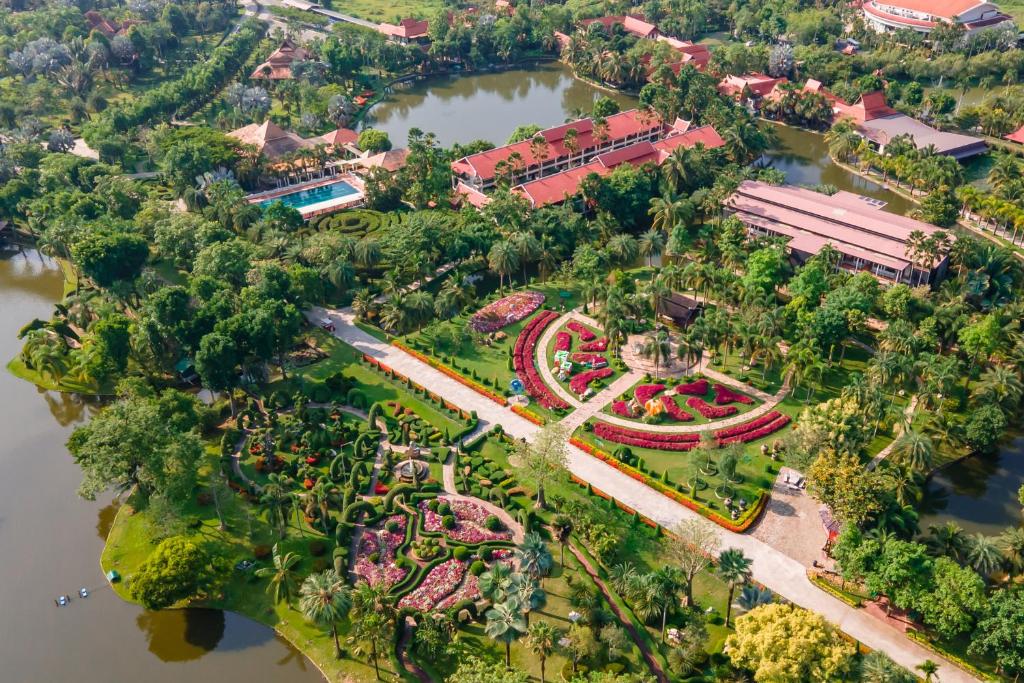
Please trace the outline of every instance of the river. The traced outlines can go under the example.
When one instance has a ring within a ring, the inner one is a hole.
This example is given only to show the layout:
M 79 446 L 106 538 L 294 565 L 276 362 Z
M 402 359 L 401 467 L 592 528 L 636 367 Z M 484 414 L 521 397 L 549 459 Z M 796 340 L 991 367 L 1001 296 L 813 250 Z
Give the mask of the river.
M 12 683 L 71 681 L 78 683 L 118 683 L 123 681 L 221 683 L 232 681 L 263 681 L 295 683 L 323 681 L 318 671 L 300 653 L 266 627 L 240 616 L 215 610 L 184 610 L 149 612 L 121 600 L 107 586 L 99 566 L 99 558 L 114 511 L 109 496 L 95 502 L 84 501 L 75 494 L 81 474 L 64 447 L 68 434 L 93 408 L 72 397 L 52 392 L 43 392 L 0 369 L 0 468 L 0 547 L 4 555 L 0 567 L 0 650 L 1 680 Z M 19 352 L 18 329 L 34 317 L 48 318 L 62 293 L 61 273 L 34 253 L 0 252 L 0 357 L 4 363 Z M 74 599 L 68 608 L 57 608 L 53 600 L 63 592 L 75 596 L 81 586 L 93 590 L 89 599 Z

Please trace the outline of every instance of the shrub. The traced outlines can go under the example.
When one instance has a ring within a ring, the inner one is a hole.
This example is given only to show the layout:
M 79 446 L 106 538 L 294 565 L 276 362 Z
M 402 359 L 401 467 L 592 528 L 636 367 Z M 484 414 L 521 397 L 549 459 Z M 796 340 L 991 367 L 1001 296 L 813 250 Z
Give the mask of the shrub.
M 482 560 L 476 560 L 470 565 L 469 570 L 470 574 L 474 576 L 479 576 L 486 570 L 486 566 Z
M 378 552 L 372 552 L 368 557 L 369 561 L 372 563 L 376 564 L 379 562 L 380 558 L 380 553 Z
M 433 512 L 438 512 L 440 501 L 436 498 L 429 501 L 427 505 L 428 509 Z
M 388 532 L 392 533 L 396 533 L 400 530 L 400 526 L 398 522 L 394 520 L 391 520 L 386 523 L 385 527 Z
M 492 531 L 499 531 L 503 529 L 503 525 L 500 519 L 495 515 L 489 515 L 485 520 L 484 525 L 487 530 Z
M 442 516 L 450 516 L 452 512 L 450 504 L 446 502 L 440 502 L 436 510 L 437 513 Z
M 467 559 L 469 555 L 469 549 L 464 546 L 456 546 L 453 551 L 453 557 L 458 560 L 462 561 Z
M 318 558 L 313 561 L 312 565 L 312 569 L 313 573 L 320 573 L 326 570 L 329 565 L 328 561 L 324 558 Z
M 453 529 L 455 526 L 455 520 L 454 516 L 450 515 L 444 515 L 442 518 L 442 526 L 446 529 Z
M 272 552 L 272 547 L 267 545 L 261 545 L 263 544 L 254 546 L 253 550 L 253 554 L 255 559 L 260 560 L 265 559 L 271 556 Z
M 490 561 L 493 556 L 493 549 L 489 547 L 485 547 L 480 553 L 481 558 L 486 561 Z

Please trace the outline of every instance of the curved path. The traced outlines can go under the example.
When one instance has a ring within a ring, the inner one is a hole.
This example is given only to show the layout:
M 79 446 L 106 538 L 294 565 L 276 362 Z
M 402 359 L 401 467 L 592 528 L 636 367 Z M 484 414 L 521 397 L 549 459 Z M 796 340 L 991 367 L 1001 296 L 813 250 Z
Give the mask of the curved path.
M 443 466 L 443 486 L 446 498 L 454 500 L 460 500 L 480 506 L 500 519 L 505 526 L 513 533 L 513 541 L 518 545 L 522 543 L 525 535 L 523 527 L 504 509 L 480 498 L 463 495 L 458 491 L 455 480 L 454 450 L 452 450 Z
M 750 535 L 732 533 L 601 461 L 570 445 L 567 449 L 568 469 L 583 481 L 592 483 L 621 502 L 670 530 L 685 520 L 694 520 L 709 527 L 719 538 L 723 548 L 738 548 L 753 560 L 752 571 L 754 579 L 791 602 L 819 613 L 853 638 L 873 649 L 883 651 L 899 664 L 911 670 L 926 659 L 935 659 L 938 655 L 913 641 L 897 630 L 823 592 L 809 581 L 804 565 Z M 336 326 L 335 336 L 362 352 L 376 358 L 466 410 L 476 410 L 482 423 L 502 425 L 506 433 L 515 438 L 532 438 L 540 428 L 401 350 L 373 337 L 356 326 L 350 309 L 326 311 Z M 944 683 L 965 683 L 979 680 L 951 663 L 942 661 L 938 677 Z
M 546 356 L 547 349 L 560 328 L 573 317 L 572 310 L 559 317 L 549 324 L 539 339 L 533 352 L 535 364 L 540 375 L 551 391 L 575 409 L 580 408 L 586 404 L 565 388 L 557 379 L 551 371 L 551 363 Z

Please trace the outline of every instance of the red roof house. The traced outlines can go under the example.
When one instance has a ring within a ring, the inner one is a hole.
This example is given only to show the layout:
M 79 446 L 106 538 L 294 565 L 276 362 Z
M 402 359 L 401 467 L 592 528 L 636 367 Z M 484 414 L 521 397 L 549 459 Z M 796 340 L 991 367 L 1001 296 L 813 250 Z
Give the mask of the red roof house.
M 779 84 L 787 82 L 786 78 L 775 78 L 759 73 L 751 73 L 742 75 L 729 75 L 722 79 L 717 86 L 718 92 L 724 96 L 737 99 L 741 98 L 744 92 L 749 92 L 752 98 L 759 99 L 765 97 Z
M 429 28 L 429 23 L 425 20 L 418 20 L 407 18 L 400 21 L 397 25 L 385 23 L 378 24 L 377 30 L 389 38 L 403 43 L 407 43 L 427 37 Z
M 1013 132 L 1003 137 L 1008 140 L 1019 143 L 1020 144 L 1024 144 L 1024 126 L 1021 126 L 1020 128 Z
M 279 48 L 272 53 L 265 62 L 256 67 L 249 78 L 253 79 L 286 80 L 293 78 L 291 67 L 294 62 L 308 60 L 312 56 L 305 48 L 295 45 L 290 39 L 285 39 Z
M 586 19 L 580 22 L 582 26 L 587 27 L 599 22 L 608 32 L 614 25 L 621 25 L 626 32 L 641 38 L 650 39 L 656 39 L 660 34 L 658 28 L 653 24 L 646 22 L 641 15 L 621 15 L 617 16 L 608 16 L 596 18 Z

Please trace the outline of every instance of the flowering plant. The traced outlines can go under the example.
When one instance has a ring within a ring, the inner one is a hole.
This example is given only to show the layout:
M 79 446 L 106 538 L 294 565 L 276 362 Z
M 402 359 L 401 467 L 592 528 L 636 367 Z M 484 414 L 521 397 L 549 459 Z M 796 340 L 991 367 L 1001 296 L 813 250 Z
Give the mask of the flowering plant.
M 453 528 L 444 527 L 443 516 L 429 509 L 426 501 L 421 501 L 418 506 L 423 516 L 423 524 L 426 531 L 434 533 L 441 533 L 454 540 L 469 544 L 476 544 L 488 541 L 507 540 L 512 537 L 512 531 L 505 529 L 493 531 L 486 528 L 485 523 L 487 518 L 490 514 L 484 507 L 462 499 L 446 498 L 441 497 L 438 501 L 448 503 L 455 521 Z
M 431 610 L 440 601 L 454 591 L 461 582 L 466 572 L 466 563 L 455 559 L 450 559 L 433 568 L 427 575 L 416 589 L 402 598 L 398 604 L 399 608 L 408 607 L 425 612 Z
M 716 431 L 715 436 L 720 444 L 735 443 L 747 443 L 767 436 L 785 427 L 792 420 L 789 416 L 776 411 L 772 411 L 760 417 L 742 424 Z
M 673 397 L 666 395 L 662 395 L 661 401 L 665 409 L 665 413 L 673 420 L 680 422 L 688 422 L 694 419 L 692 414 L 681 408 Z
M 569 351 L 571 348 L 572 340 L 571 336 L 568 332 L 560 331 L 556 333 L 555 347 L 555 351 Z
M 709 386 L 707 379 L 700 379 L 693 382 L 680 384 L 676 386 L 675 391 L 676 394 L 683 394 L 695 396 L 703 396 L 707 393 Z
M 687 399 L 686 405 L 694 409 L 706 419 L 716 419 L 728 416 L 737 413 L 738 409 L 733 406 L 716 406 L 709 404 L 700 397 L 692 396 Z
M 607 350 L 609 342 L 608 337 L 602 337 L 598 339 L 584 343 L 580 347 L 580 351 L 591 352 L 603 352 Z
M 525 318 L 536 310 L 543 302 L 545 297 L 542 293 L 531 291 L 515 293 L 498 300 L 482 308 L 472 316 L 469 325 L 478 332 L 485 333 L 493 332 Z
M 395 564 L 397 549 L 404 541 L 407 518 L 403 515 L 391 515 L 379 529 L 365 531 L 359 541 L 354 569 L 354 573 L 363 577 L 373 586 L 382 582 L 392 586 L 406 576 L 407 570 Z M 394 532 L 388 531 L 387 526 L 397 527 Z M 375 556 L 376 562 L 370 559 Z
M 593 381 L 606 378 L 613 374 L 612 368 L 600 368 L 602 369 L 591 370 L 575 375 L 570 381 L 570 389 L 575 393 L 579 395 L 583 394 L 586 390 L 589 384 Z
M 513 346 L 513 368 L 523 383 L 527 394 L 532 399 L 544 407 L 551 409 L 564 409 L 570 407 L 567 403 L 553 393 L 543 381 L 536 369 L 534 361 L 534 350 L 538 340 L 542 333 L 558 316 L 554 311 L 543 311 L 526 324 Z
M 641 405 L 645 405 L 649 400 L 653 398 L 658 394 L 665 390 L 665 384 L 646 384 L 637 386 L 634 391 L 634 395 L 636 399 Z
M 736 392 L 721 384 L 715 384 L 713 387 L 715 395 L 714 402 L 719 405 L 723 405 L 731 403 L 753 404 L 753 399 L 743 394 Z
M 595 436 L 612 442 L 658 450 L 679 451 L 687 451 L 696 447 L 699 443 L 699 435 L 690 433 L 649 432 L 620 426 L 599 421 L 594 423 L 594 432 Z
M 569 321 L 566 326 L 567 328 L 578 335 L 581 341 L 588 342 L 595 340 L 596 336 L 590 329 L 576 321 Z

